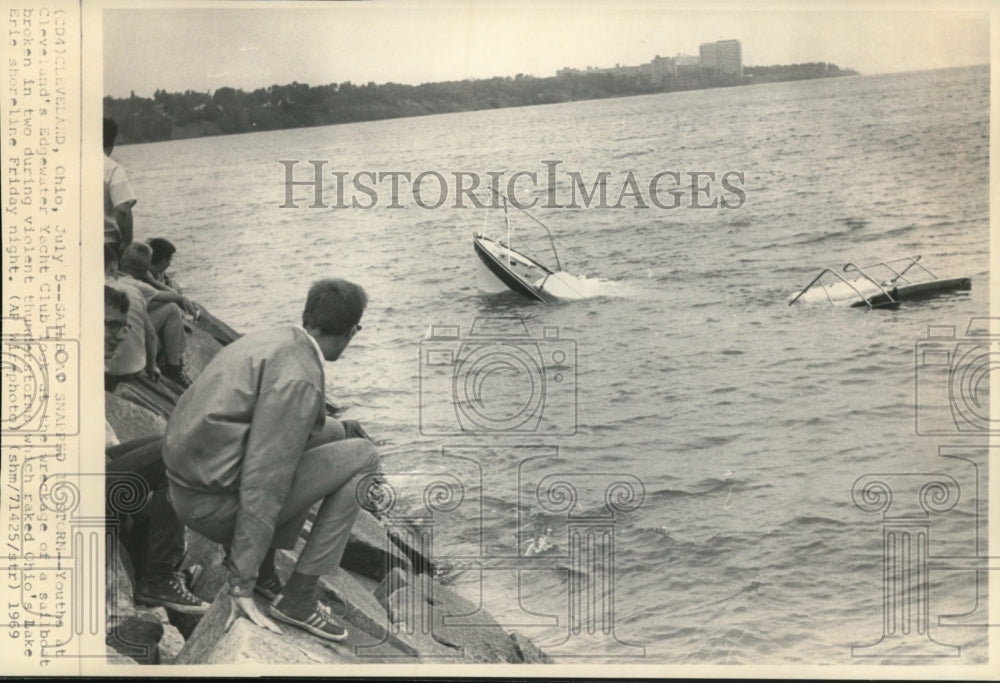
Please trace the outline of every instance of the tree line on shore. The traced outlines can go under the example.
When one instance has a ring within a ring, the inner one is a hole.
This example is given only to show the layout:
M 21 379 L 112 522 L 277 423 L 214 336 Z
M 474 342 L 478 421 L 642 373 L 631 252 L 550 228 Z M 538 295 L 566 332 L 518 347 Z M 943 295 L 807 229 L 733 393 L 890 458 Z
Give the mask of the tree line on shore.
M 256 89 L 250 93 L 224 86 L 211 93 L 188 90 L 180 94 L 157 90 L 153 97 L 104 98 L 104 114 L 119 123 L 119 145 L 226 134 L 285 129 L 465 111 L 525 106 L 760 83 L 853 75 L 857 72 L 824 62 L 800 64 L 744 68 L 744 78 L 720 77 L 697 68 L 660 75 L 610 71 L 584 71 L 550 77 L 518 76 L 407 85 L 395 83 L 355 85 L 349 81 L 316 86 L 296 82 Z

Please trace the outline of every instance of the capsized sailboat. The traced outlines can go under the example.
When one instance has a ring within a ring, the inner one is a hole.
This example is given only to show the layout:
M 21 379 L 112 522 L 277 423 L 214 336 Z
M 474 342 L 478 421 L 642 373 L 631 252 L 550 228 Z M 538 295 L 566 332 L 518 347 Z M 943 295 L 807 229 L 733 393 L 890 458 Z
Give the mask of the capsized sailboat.
M 517 208 L 545 230 L 553 253 L 554 264 L 547 265 L 538 258 L 516 249 L 511 245 L 513 232 L 509 216 L 506 196 L 493 190 L 502 201 L 504 214 L 505 238 L 487 236 L 485 222 L 483 229 L 473 233 L 473 245 L 477 260 L 477 281 L 480 289 L 489 292 L 496 292 L 508 289 L 531 299 L 547 303 L 552 303 L 562 300 L 587 298 L 588 294 L 580 279 L 562 269 L 555 243 L 549 228 L 543 223 L 523 209 Z
M 799 302 L 825 302 L 857 307 L 897 309 L 902 301 L 919 300 L 956 292 L 971 290 L 971 277 L 940 278 L 921 263 L 922 256 L 918 255 L 861 266 L 849 262 L 843 266 L 844 275 L 832 268 L 825 268 L 804 288 L 789 301 L 789 305 Z

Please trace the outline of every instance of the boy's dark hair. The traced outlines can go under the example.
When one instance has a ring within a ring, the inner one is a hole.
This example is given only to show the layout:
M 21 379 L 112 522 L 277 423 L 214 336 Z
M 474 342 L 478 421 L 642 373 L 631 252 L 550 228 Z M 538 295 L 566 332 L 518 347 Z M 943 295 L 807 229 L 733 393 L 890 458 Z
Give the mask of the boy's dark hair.
M 354 326 L 358 324 L 367 305 L 367 295 L 360 286 L 342 279 L 326 279 L 315 282 L 310 288 L 302 317 L 303 327 L 319 329 L 323 334 L 347 335 Z
M 125 292 L 106 284 L 104 287 L 104 297 L 105 307 L 109 307 L 123 313 L 127 313 L 129 309 L 129 300 Z
M 175 246 L 168 240 L 164 238 L 151 238 L 146 242 L 152 248 L 151 263 L 160 263 L 171 257 L 176 251 Z
M 113 119 L 105 117 L 103 120 L 103 144 L 104 148 L 113 148 L 118 134 L 118 125 Z

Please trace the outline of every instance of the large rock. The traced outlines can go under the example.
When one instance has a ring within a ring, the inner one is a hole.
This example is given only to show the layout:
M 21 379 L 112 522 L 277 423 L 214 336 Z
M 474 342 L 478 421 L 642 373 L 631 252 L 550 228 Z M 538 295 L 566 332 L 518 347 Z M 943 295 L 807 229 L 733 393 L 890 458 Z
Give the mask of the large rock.
M 187 335 L 187 345 L 184 355 L 184 364 L 188 375 L 192 380 L 198 376 L 223 346 L 218 340 L 198 327 L 193 327 Z
M 139 662 L 129 656 L 121 654 L 109 645 L 106 645 L 106 654 L 108 663 L 114 665 L 123 665 L 134 666 L 139 664 Z
M 195 324 L 195 327 L 206 333 L 218 342 L 222 346 L 227 345 L 242 335 L 203 308 L 201 308 L 201 313 Z
M 139 438 L 162 434 L 166 426 L 166 420 L 163 416 L 139 405 L 125 396 L 105 391 L 105 414 L 107 422 L 112 426 L 119 441 L 123 443 Z
M 432 579 L 429 575 L 406 571 L 397 567 L 392 570 L 379 585 L 373 589 L 373 596 L 388 612 L 390 603 L 389 597 L 397 591 L 402 588 L 411 586 L 420 591 L 421 598 L 430 602 L 430 597 L 433 593 Z
M 116 541 L 113 547 L 109 544 L 106 555 L 106 598 L 105 611 L 107 624 L 110 628 L 118 621 L 134 614 L 136 608 L 134 604 L 133 591 L 134 579 L 130 561 L 121 543 Z
M 393 567 L 399 567 L 408 573 L 412 571 L 412 564 L 406 555 L 387 535 L 385 527 L 369 513 L 363 510 L 359 514 L 353 528 L 341 562 L 341 567 L 381 582 Z
M 160 664 L 160 658 L 158 645 L 164 634 L 164 627 L 155 614 L 135 612 L 137 613 L 118 619 L 114 625 L 109 630 L 106 636 L 106 644 L 119 653 L 130 657 L 142 664 Z
M 518 633 L 515 632 L 510 634 L 510 639 L 515 651 L 523 663 L 552 663 L 552 659 L 532 641 Z
M 456 657 L 456 652 L 434 641 L 429 634 L 422 634 L 419 629 L 410 631 L 400 628 L 392 623 L 384 607 L 364 583 L 365 578 L 357 576 L 341 567 L 336 573 L 320 577 L 320 597 L 330 608 L 332 613 L 345 624 L 350 624 L 372 637 L 373 644 L 358 650 L 355 654 L 362 663 L 371 656 L 378 657 L 389 651 L 393 657 L 445 656 Z M 276 554 L 276 562 L 280 575 L 289 576 L 293 568 L 295 556 L 286 550 Z
M 147 609 L 148 613 L 156 616 L 163 626 L 163 634 L 157 644 L 157 648 L 159 653 L 159 662 L 162 664 L 169 664 L 179 653 L 182 649 L 185 643 L 185 639 L 178 629 L 170 623 L 168 610 L 161 606 Z
M 372 648 L 378 641 L 351 623 L 344 624 L 349 633 L 347 640 L 337 643 L 325 641 L 291 625 L 281 624 L 282 634 L 276 634 L 256 626 L 244 617 L 238 618 L 227 632 L 225 628 L 232 603 L 228 595 L 221 593 L 214 601 L 212 607 L 195 630 L 174 662 L 176 664 L 334 664 L 414 661 L 412 657 L 388 645 L 384 646 L 379 653 L 359 659 L 355 652 L 373 652 Z M 257 607 L 266 614 L 266 602 L 256 597 Z
M 179 630 L 168 622 L 164 627 L 164 633 L 157 646 L 161 664 L 171 664 L 182 650 L 185 644 L 185 640 Z
M 313 664 L 324 661 L 323 653 L 311 646 L 304 650 L 288 638 L 261 629 L 245 619 L 238 619 L 227 632 L 225 628 L 231 606 L 228 597 L 220 594 L 209 611 L 202 619 L 198 626 L 187 640 L 183 649 L 174 660 L 174 664 L 235 664 L 256 663 Z
M 396 630 L 408 633 L 420 633 L 430 625 L 429 635 L 434 644 L 431 650 L 421 649 L 422 654 L 430 652 L 436 655 L 457 658 L 464 663 L 477 662 L 540 663 L 550 661 L 534 643 L 520 635 L 508 633 L 488 613 L 451 590 L 436 583 L 430 575 L 407 573 L 399 569 L 393 569 L 383 582 L 375 589 L 373 595 L 385 609 Z M 425 640 L 422 645 L 428 647 Z
M 419 531 L 413 528 L 394 523 L 392 528 L 387 528 L 388 537 L 406 556 L 410 561 L 413 571 L 419 574 L 427 573 L 434 576 L 435 566 L 432 560 L 415 547 L 408 539 L 414 539 Z
M 134 379 L 118 384 L 113 391 L 113 395 L 123 400 L 134 404 L 157 416 L 163 420 L 167 420 L 180 395 L 180 388 L 174 383 L 167 381 L 153 381 L 144 373 L 140 373 Z M 125 441 L 119 434 L 119 440 Z M 115 426 L 114 421 L 111 426 Z
M 523 650 L 495 620 L 489 613 L 444 586 L 434 585 L 431 600 L 431 625 L 434 639 L 448 646 L 461 648 L 464 660 L 470 662 L 496 662 L 521 663 L 525 661 Z
M 171 624 L 170 616 L 174 614 L 161 607 L 150 608 L 136 606 L 133 599 L 134 575 L 128 555 L 119 541 L 113 547 L 109 546 L 106 558 L 106 642 L 110 648 L 136 662 L 146 664 L 169 663 L 184 647 L 184 637 L 178 628 Z

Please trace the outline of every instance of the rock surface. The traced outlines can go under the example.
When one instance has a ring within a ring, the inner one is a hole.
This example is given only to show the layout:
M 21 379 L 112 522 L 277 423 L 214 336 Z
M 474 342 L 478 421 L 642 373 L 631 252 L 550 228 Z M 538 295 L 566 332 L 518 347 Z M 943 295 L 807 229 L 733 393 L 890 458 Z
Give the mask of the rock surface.
M 138 607 L 133 600 L 133 579 L 131 565 L 121 544 L 117 543 L 114 547 L 108 549 L 106 563 L 106 642 L 108 647 L 127 658 L 126 663 L 154 664 L 165 663 L 177 655 L 184 645 L 183 635 L 170 623 L 166 610 L 161 607 L 155 608 Z
M 110 392 L 105 392 L 105 413 L 107 422 L 113 426 L 118 440 L 123 443 L 144 437 L 162 434 L 166 426 L 166 419 L 162 416 L 141 406 L 124 396 Z
M 131 615 L 120 618 L 110 630 L 106 637 L 106 644 L 121 654 L 129 656 L 141 664 L 160 664 L 158 644 L 164 634 L 164 626 L 155 615 L 144 613 L 136 613 Z
M 359 514 L 353 528 L 341 563 L 341 567 L 381 582 L 395 566 L 407 571 L 412 571 L 412 565 L 406 554 L 388 537 L 384 526 L 366 511 L 362 510 Z
M 325 641 L 291 625 L 279 623 L 282 633 L 276 634 L 255 625 L 244 617 L 237 618 L 227 631 L 226 626 L 232 607 L 232 601 L 223 591 L 213 601 L 212 609 L 204 616 L 182 651 L 174 661 L 175 664 L 325 664 L 378 663 L 416 659 L 386 644 L 350 623 L 345 624 L 349 634 L 344 641 L 336 642 Z M 266 614 L 267 602 L 256 596 L 255 601 L 259 609 Z

